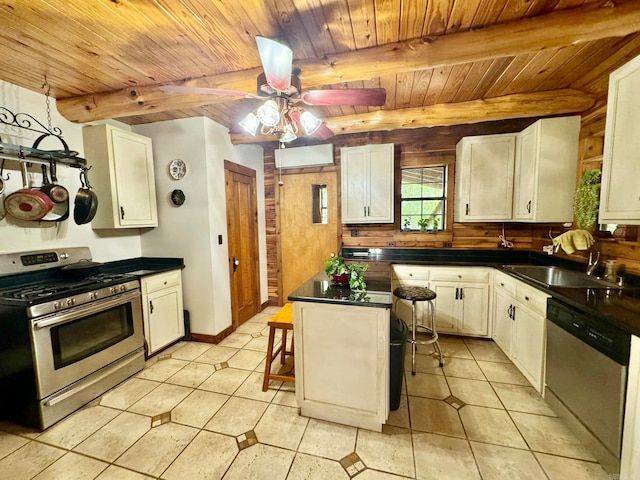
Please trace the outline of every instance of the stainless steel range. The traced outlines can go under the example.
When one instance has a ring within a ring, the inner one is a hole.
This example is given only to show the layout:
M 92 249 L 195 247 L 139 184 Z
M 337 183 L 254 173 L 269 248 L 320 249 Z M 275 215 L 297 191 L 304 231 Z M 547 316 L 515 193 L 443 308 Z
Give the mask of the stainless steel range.
M 101 273 L 91 261 L 91 253 L 85 246 L 52 250 L 0 255 L 0 392 L 0 415 L 10 420 L 43 429 L 53 424 L 143 368 L 144 358 L 140 286 L 137 277 L 125 274 Z

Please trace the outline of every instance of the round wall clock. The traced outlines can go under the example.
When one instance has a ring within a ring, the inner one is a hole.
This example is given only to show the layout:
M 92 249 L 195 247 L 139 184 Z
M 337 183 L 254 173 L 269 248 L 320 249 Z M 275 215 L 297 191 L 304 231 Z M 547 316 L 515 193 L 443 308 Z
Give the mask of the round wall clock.
M 183 178 L 186 173 L 186 165 L 184 161 L 180 159 L 175 159 L 170 162 L 169 167 L 169 174 L 174 180 L 178 180 Z

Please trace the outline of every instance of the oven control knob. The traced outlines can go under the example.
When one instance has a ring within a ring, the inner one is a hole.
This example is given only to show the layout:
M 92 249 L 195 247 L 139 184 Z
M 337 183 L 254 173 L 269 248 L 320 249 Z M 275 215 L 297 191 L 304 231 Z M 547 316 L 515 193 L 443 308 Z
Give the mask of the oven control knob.
M 126 286 L 124 285 L 120 285 L 120 291 L 122 292 L 126 291 Z
M 61 302 L 56 302 L 53 304 L 54 310 L 60 309 L 62 305 Z
M 66 305 L 70 307 L 71 306 L 76 302 L 72 299 L 70 298 L 66 300 Z
M 97 296 L 95 292 L 90 292 L 88 296 L 89 299 L 91 300 L 95 300 Z
M 110 287 L 110 294 L 114 294 L 117 293 L 117 287 Z

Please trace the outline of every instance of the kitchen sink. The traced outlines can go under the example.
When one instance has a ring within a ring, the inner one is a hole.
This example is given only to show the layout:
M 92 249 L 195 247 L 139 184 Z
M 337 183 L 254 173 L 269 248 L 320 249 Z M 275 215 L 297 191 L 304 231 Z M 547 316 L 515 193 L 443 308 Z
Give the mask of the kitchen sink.
M 586 273 L 554 266 L 514 265 L 504 266 L 505 270 L 527 279 L 538 283 L 544 286 L 549 287 L 582 288 L 600 288 L 615 289 L 622 288 L 617 285 L 585 274 Z

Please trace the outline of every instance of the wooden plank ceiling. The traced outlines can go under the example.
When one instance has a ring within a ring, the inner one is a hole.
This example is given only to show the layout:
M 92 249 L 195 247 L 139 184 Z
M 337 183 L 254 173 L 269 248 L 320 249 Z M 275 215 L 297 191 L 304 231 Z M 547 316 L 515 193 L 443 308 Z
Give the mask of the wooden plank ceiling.
M 3 0 L 0 5 L 0 79 L 43 94 L 45 78 L 63 116 L 80 123 L 109 117 L 131 124 L 204 115 L 234 131 L 238 121 L 257 106 L 258 100 L 161 92 L 158 85 L 169 84 L 232 89 L 255 93 L 255 77 L 262 71 L 254 38 L 256 34 L 290 44 L 304 88 L 384 87 L 388 94 L 384 107 L 333 106 L 308 108 L 338 134 L 375 130 L 386 130 L 593 111 L 605 102 L 609 73 L 640 53 L 640 0 L 615 1 L 589 0 L 290 0 L 243 1 L 179 0 Z M 261 140 L 239 134 L 231 136 L 236 143 Z

